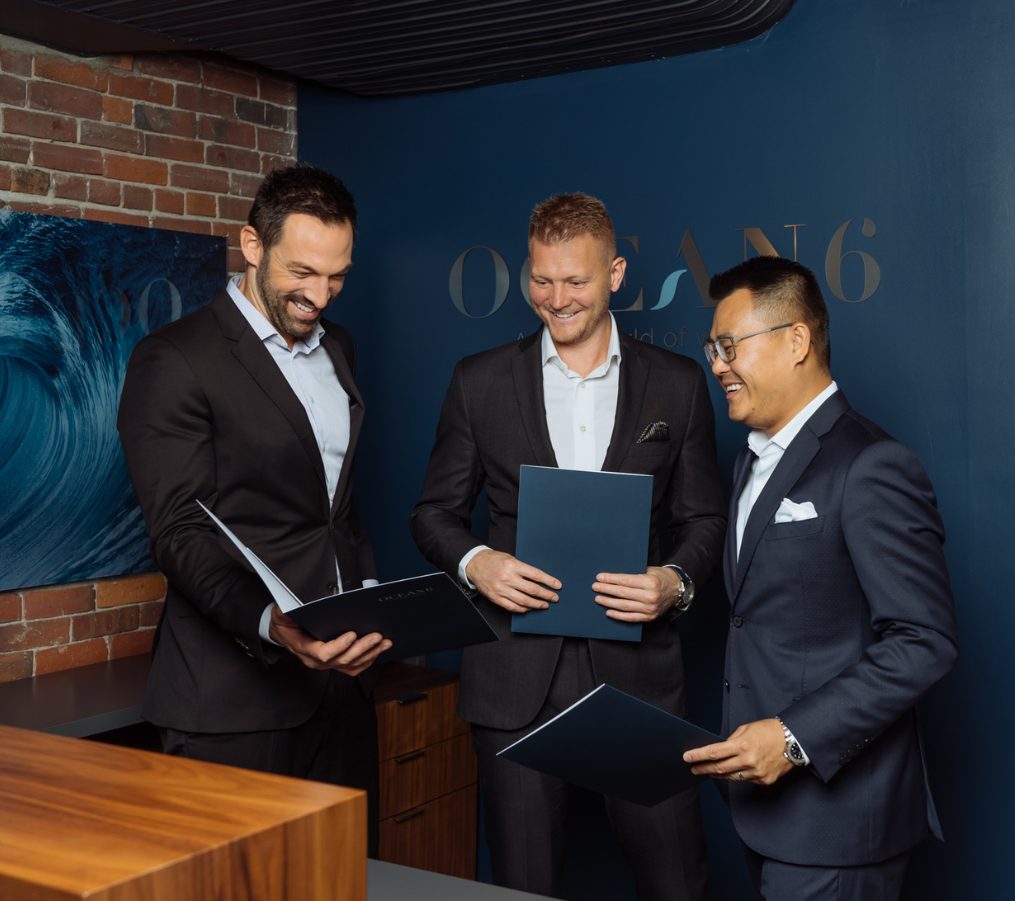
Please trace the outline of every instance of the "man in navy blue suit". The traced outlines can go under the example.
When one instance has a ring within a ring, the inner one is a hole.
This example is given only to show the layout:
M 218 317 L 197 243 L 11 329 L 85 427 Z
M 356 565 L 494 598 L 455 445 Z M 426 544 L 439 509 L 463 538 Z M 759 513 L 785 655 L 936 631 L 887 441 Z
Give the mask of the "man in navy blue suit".
M 730 808 L 757 891 L 767 901 L 898 899 L 911 850 L 929 834 L 942 837 L 927 779 L 915 704 L 953 665 L 957 655 L 954 609 L 942 548 L 944 532 L 931 485 L 916 455 L 853 410 L 831 377 L 827 308 L 814 275 L 799 263 L 759 256 L 713 278 L 709 292 L 718 303 L 705 355 L 726 396 L 730 418 L 753 429 L 735 467 L 723 573 L 731 607 L 724 685 L 724 741 L 687 752 L 693 771 L 728 781 Z

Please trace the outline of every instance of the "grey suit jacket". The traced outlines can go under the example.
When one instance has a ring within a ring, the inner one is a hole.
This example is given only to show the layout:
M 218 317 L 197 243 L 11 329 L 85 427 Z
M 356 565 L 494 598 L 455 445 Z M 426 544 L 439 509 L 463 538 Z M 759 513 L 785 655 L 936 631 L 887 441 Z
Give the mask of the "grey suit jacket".
M 350 440 L 333 505 L 329 505 L 322 459 L 307 414 L 269 353 L 224 291 L 207 307 L 141 340 L 131 357 L 121 398 L 118 425 L 130 475 L 149 531 L 153 558 L 168 580 L 167 596 L 142 715 L 157 725 L 198 732 L 229 732 L 284 728 L 306 721 L 320 702 L 328 676 L 304 667 L 291 654 L 270 652 L 258 636 L 258 623 L 271 595 L 194 501 L 200 498 L 305 601 L 335 592 L 337 557 L 347 590 L 375 573 L 371 549 L 358 524 L 351 500 L 352 463 L 363 416 L 363 402 L 352 378 L 353 346 L 346 331 L 327 321 L 322 342 L 350 399 Z
M 953 602 L 942 549 L 944 533 L 930 481 L 913 453 L 851 409 L 840 391 L 821 405 L 790 445 L 749 514 L 738 558 L 735 545 L 736 502 L 749 474 L 750 452 L 745 447 L 736 468 L 723 573 L 732 609 L 725 668 L 724 725 L 727 733 L 743 723 L 779 715 L 803 746 L 813 765 L 792 771 L 771 787 L 731 783 L 728 796 L 740 838 L 761 855 L 801 865 L 842 866 L 875 863 L 911 848 L 932 831 L 941 835 L 928 786 L 914 705 L 923 693 L 952 667 L 957 653 Z M 794 522 L 773 522 L 782 498 L 813 503 L 818 517 Z
M 454 577 L 463 554 L 481 542 L 470 528 L 470 517 L 480 491 L 485 488 L 488 502 L 488 535 L 482 544 L 513 554 L 515 543 L 519 470 L 522 464 L 557 466 L 546 423 L 538 331 L 523 340 L 463 359 L 457 365 L 444 403 L 421 495 L 410 520 L 414 538 L 426 558 Z M 649 563 L 679 563 L 699 585 L 707 580 L 719 558 L 725 521 L 714 447 L 714 420 L 702 369 L 689 359 L 620 335 L 622 357 L 616 419 L 603 470 L 654 475 Z M 500 641 L 465 649 L 462 669 L 460 714 L 474 723 L 500 729 L 520 729 L 536 716 L 545 699 L 562 643 L 561 638 L 510 633 L 510 613 L 480 598 L 480 607 L 499 635 Z M 589 641 L 596 678 L 674 712 L 684 710 L 683 668 L 676 622 L 666 616 L 644 627 L 642 643 Z M 667 440 L 635 443 L 647 424 L 662 421 L 670 426 Z

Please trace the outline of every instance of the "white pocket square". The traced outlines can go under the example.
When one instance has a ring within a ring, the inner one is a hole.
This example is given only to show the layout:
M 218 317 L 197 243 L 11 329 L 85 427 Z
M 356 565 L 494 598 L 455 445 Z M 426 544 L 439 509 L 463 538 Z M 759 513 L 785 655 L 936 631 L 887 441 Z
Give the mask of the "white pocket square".
M 801 521 L 816 518 L 818 514 L 812 502 L 808 501 L 800 503 L 796 503 L 788 498 L 784 498 L 781 503 L 775 515 L 774 520 L 775 523 L 783 523 Z

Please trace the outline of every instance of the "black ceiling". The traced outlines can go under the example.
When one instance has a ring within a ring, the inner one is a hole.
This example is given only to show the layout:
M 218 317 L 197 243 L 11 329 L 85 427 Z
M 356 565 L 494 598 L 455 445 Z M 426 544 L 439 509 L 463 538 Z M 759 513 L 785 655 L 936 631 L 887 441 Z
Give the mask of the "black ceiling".
M 772 27 L 789 10 L 792 0 L 458 0 L 129 0 L 1 0 L 0 31 L 81 55 L 158 51 L 164 52 L 211 51 L 363 96 L 412 94 L 526 79 L 565 72 L 661 58 L 746 40 Z

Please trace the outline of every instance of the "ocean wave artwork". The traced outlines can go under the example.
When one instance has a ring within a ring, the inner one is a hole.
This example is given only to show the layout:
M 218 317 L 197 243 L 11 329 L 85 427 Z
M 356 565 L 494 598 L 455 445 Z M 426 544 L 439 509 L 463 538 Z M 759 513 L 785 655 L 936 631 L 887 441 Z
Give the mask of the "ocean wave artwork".
M 145 528 L 127 474 L 116 430 L 117 406 L 127 363 L 133 347 L 144 335 L 208 303 L 226 280 L 226 245 L 225 238 L 0 210 L 0 591 L 153 570 Z

